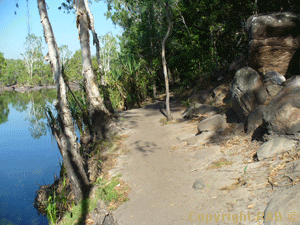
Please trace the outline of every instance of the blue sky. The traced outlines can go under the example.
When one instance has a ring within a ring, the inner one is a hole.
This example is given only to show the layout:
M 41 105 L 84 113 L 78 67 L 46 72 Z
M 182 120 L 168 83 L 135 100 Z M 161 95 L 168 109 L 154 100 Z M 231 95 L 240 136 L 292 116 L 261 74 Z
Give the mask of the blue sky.
M 7 59 L 13 58 L 14 59 L 21 59 L 22 57 L 20 54 L 25 52 L 24 44 L 26 36 L 28 35 L 28 15 L 27 11 L 26 0 L 0 0 L 0 52 L 4 53 L 4 57 Z M 80 49 L 80 45 L 78 37 L 78 32 L 76 25 L 75 14 L 71 13 L 70 14 L 64 13 L 58 9 L 58 8 L 64 0 L 46 0 L 48 7 L 48 13 L 58 46 L 67 45 L 73 54 L 76 50 Z M 107 5 L 101 1 L 97 3 L 95 2 L 89 6 L 94 16 L 95 24 L 95 29 L 98 35 L 104 35 L 108 32 L 112 32 L 114 36 L 121 34 L 122 28 L 114 26 L 110 19 L 108 21 L 104 15 L 107 10 Z M 45 56 L 49 52 L 43 36 L 43 29 L 41 24 L 36 0 L 29 0 L 30 30 L 31 33 L 43 38 L 43 52 Z M 92 54 L 95 54 L 95 47 L 91 45 Z M 19 8 L 15 7 L 18 2 Z M 17 14 L 14 14 L 15 10 Z

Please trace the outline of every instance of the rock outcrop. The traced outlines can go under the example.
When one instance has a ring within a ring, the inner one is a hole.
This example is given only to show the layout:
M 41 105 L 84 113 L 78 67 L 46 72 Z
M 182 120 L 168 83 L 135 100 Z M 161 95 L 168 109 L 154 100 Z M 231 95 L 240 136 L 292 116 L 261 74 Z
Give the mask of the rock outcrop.
M 257 156 L 258 160 L 262 160 L 266 158 L 272 157 L 276 155 L 280 154 L 286 151 L 292 150 L 294 149 L 297 143 L 296 141 L 280 137 L 280 138 L 273 139 L 265 143 L 258 148 L 257 152 Z
M 298 215 L 300 211 L 300 203 L 299 205 L 300 191 L 299 193 L 300 184 L 297 184 L 282 192 L 273 197 L 267 206 L 264 213 L 265 225 L 277 225 L 275 224 L 282 225 L 299 224 Z
M 276 71 L 285 76 L 289 66 L 289 64 L 296 51 L 300 46 L 300 37 L 299 33 L 300 27 L 300 18 L 298 14 L 291 12 L 274 12 L 274 13 L 255 15 L 251 16 L 247 21 L 246 28 L 249 38 L 249 56 L 248 65 L 257 71 L 261 74 L 270 71 Z
M 300 90 L 300 76 L 294 76 L 286 81 L 283 85 L 282 89 L 271 101 L 266 108 L 264 112 L 263 117 L 266 127 L 270 133 L 273 133 L 279 135 L 297 135 L 300 131 L 300 94 L 299 96 Z
M 235 111 L 242 121 L 246 121 L 247 118 L 250 112 L 266 101 L 268 95 L 262 79 L 256 71 L 249 67 L 245 67 L 237 71 L 231 84 L 232 102 L 232 106 L 234 111 Z

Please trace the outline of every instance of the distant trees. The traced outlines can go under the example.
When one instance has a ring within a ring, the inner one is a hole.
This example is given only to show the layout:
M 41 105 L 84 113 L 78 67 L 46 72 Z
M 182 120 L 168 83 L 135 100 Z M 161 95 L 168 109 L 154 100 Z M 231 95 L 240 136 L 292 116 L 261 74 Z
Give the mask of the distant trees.
M 50 84 L 54 82 L 51 76 L 51 69 L 49 64 L 45 63 L 42 52 L 42 42 L 41 37 L 38 37 L 33 34 L 29 34 L 26 38 L 24 45 L 26 50 L 22 55 L 21 53 L 22 59 L 5 59 L 6 64 L 7 65 L 1 68 L 0 83 L 2 86 L 18 84 L 19 85 L 33 85 Z
M 1 83 L 3 82 L 4 72 L 4 71 L 6 67 L 6 61 L 4 57 L 4 55 L 1 51 L 0 54 L 0 79 Z
M 25 53 L 21 54 L 23 56 L 23 60 L 25 64 L 26 71 L 30 78 L 30 81 L 27 83 L 29 84 L 31 80 L 32 82 L 34 72 L 36 72 L 36 69 L 41 67 L 43 62 L 42 63 L 43 58 L 42 49 L 42 41 L 41 37 L 38 37 L 33 34 L 28 34 L 28 35 L 24 44 L 26 51 Z
M 61 45 L 63 46 L 59 47 L 59 51 L 61 59 L 61 62 L 64 67 L 64 69 L 68 68 L 69 66 L 70 59 L 72 55 L 72 52 L 68 49 L 68 45 Z

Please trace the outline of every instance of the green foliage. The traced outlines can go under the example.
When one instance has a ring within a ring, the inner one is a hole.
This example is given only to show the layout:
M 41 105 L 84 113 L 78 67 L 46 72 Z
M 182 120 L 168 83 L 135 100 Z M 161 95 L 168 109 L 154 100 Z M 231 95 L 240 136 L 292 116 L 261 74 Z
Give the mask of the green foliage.
M 3 65 L 3 54 L 0 54 L 0 85 L 5 86 L 17 84 L 21 86 L 26 85 L 42 85 L 53 84 L 52 74 L 50 66 L 43 61 L 42 48 L 42 42 L 41 37 L 38 37 L 33 34 L 31 34 L 26 37 L 25 46 L 26 51 L 22 54 L 23 58 L 22 60 L 6 59 Z
M 170 75 L 170 84 L 173 85 L 176 83 L 181 86 L 190 86 L 196 84 L 206 86 L 213 80 L 211 71 L 222 71 L 226 72 L 229 64 L 238 56 L 243 53 L 246 53 L 247 37 L 245 30 L 245 23 L 249 16 L 257 12 L 262 13 L 279 10 L 299 9 L 299 5 L 297 1 L 277 1 L 273 0 L 269 1 L 257 1 L 257 5 L 253 0 L 230 1 L 228 0 L 178 1 L 169 1 L 172 16 L 173 30 L 168 44 L 166 47 L 166 54 Z M 120 51 L 123 56 L 135 58 L 136 61 L 143 61 L 143 66 L 142 70 L 147 72 L 147 80 L 153 84 L 157 83 L 160 90 L 164 90 L 163 81 L 161 59 L 161 43 L 168 26 L 165 10 L 163 6 L 164 1 L 158 1 L 140 0 L 142 1 L 130 0 L 123 1 L 117 0 L 106 0 L 108 7 L 107 17 L 112 19 L 112 21 L 122 27 L 124 31 L 120 39 Z M 128 87 L 124 80 L 114 79 L 125 91 Z M 127 93 L 129 102 L 136 101 L 137 95 L 133 96 Z M 147 95 L 151 93 L 150 86 L 148 82 Z M 113 73 L 118 74 L 126 72 L 122 68 L 120 73 L 116 73 L 116 68 Z M 116 60 L 115 63 L 120 65 L 120 60 Z M 120 75 L 113 75 L 113 79 L 119 76 Z
M 6 61 L 4 57 L 4 54 L 0 52 L 0 78 L 3 76 L 4 70 L 6 66 Z
M 77 50 L 74 54 L 70 59 L 68 65 L 65 69 L 65 72 L 70 81 L 77 81 L 82 79 L 82 57 L 81 50 Z
M 50 195 L 48 198 L 48 201 L 46 203 L 47 205 L 46 210 L 48 221 L 53 225 L 55 225 L 57 221 L 57 214 L 56 199 L 56 195 L 54 191 L 53 196 Z
M 100 197 L 100 199 L 104 201 L 107 204 L 111 202 L 116 202 L 123 197 L 124 193 L 120 192 L 117 191 L 116 188 L 117 187 L 121 185 L 119 178 L 121 176 L 114 176 L 110 181 L 106 181 L 106 180 L 99 177 L 96 182 L 97 185 L 99 185 L 99 187 L 96 192 L 96 195 Z

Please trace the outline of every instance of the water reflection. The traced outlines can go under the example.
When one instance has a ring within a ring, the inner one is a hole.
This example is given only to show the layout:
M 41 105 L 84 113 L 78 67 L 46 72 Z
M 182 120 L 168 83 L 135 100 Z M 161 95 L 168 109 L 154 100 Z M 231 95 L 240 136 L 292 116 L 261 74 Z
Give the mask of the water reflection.
M 38 92 L 19 93 L 11 92 L 6 92 L 0 93 L 0 225 L 5 224 L 48 224 L 47 220 L 43 217 L 38 215 L 36 210 L 33 206 L 35 191 L 39 189 L 37 183 L 42 184 L 49 184 L 53 183 L 55 173 L 59 175 L 60 169 L 59 162 L 61 158 L 56 142 L 51 140 L 50 134 L 47 131 L 44 107 L 48 104 L 52 103 L 56 97 L 56 90 L 43 90 Z
M 46 125 L 44 121 L 45 117 L 44 109 L 46 105 L 53 102 L 56 98 L 56 90 L 42 90 L 35 92 L 20 93 L 12 92 L 6 92 L 0 93 L 0 124 L 7 122 L 9 113 L 9 109 L 8 104 L 10 103 L 14 109 L 15 109 L 19 112 L 27 111 L 26 119 L 29 123 L 29 127 L 32 137 L 36 139 L 40 138 L 42 135 L 46 135 Z

